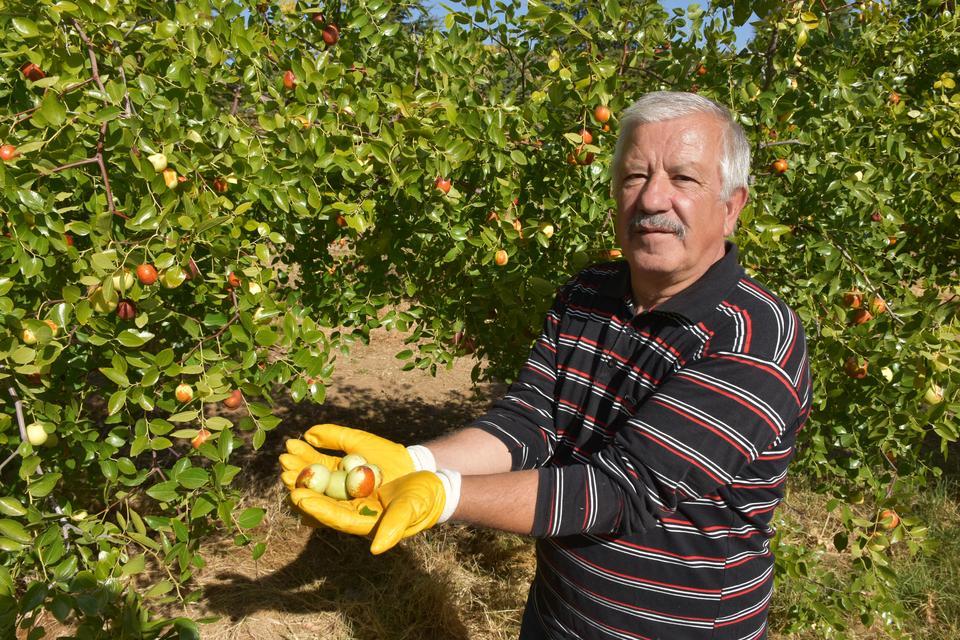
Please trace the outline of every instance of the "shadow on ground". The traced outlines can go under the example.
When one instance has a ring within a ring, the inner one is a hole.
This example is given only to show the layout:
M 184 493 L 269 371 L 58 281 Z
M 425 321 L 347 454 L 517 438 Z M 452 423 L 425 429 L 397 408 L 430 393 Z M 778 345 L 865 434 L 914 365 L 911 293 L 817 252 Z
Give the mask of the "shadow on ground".
M 381 556 L 373 556 L 368 552 L 368 540 L 327 530 L 316 530 L 300 554 L 285 566 L 265 575 L 253 578 L 240 573 L 221 571 L 207 584 L 204 591 L 206 604 L 214 612 L 235 621 L 256 617 L 261 611 L 275 617 L 277 613 L 293 616 L 306 615 L 319 622 L 327 612 L 341 616 L 350 627 L 349 637 L 361 640 L 383 640 L 408 636 L 409 630 L 415 629 L 420 637 L 442 640 L 468 640 L 469 635 L 450 598 L 452 586 L 424 573 L 421 564 L 402 545 Z

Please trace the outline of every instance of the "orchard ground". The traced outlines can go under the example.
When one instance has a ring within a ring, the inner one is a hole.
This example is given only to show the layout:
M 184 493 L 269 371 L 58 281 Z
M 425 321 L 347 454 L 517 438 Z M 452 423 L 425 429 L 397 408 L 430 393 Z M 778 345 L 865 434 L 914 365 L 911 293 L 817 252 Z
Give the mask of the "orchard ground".
M 516 638 L 527 588 L 534 571 L 533 544 L 529 538 L 460 526 L 439 527 L 413 538 L 380 558 L 368 553 L 368 541 L 328 530 L 315 530 L 300 523 L 285 501 L 286 493 L 278 479 L 278 458 L 286 438 L 296 437 L 313 424 L 331 422 L 368 429 L 403 443 L 420 442 L 460 426 L 481 413 L 506 386 L 497 384 L 471 385 L 472 358 L 461 358 L 434 378 L 423 371 L 403 372 L 395 354 L 405 348 L 402 334 L 374 329 L 369 345 L 355 344 L 349 355 L 341 355 L 324 405 L 282 402 L 278 412 L 284 421 L 257 453 L 245 447 L 237 463 L 245 470 L 240 480 L 247 506 L 263 506 L 268 514 L 253 534 L 268 544 L 267 552 L 254 562 L 248 548 L 237 548 L 228 537 L 213 542 L 203 550 L 207 564 L 193 586 L 204 590 L 198 601 L 185 605 L 175 601 L 156 608 L 164 614 L 211 621 L 200 626 L 202 637 L 211 640 L 281 639 L 376 640 L 411 639 L 452 640 L 509 640 Z M 923 561 L 893 550 L 891 564 L 901 577 L 901 604 L 910 611 L 911 631 L 927 640 L 954 640 L 960 636 L 960 490 L 955 481 L 941 483 L 933 493 L 919 497 L 917 513 L 927 517 L 941 546 L 938 555 Z M 802 488 L 801 478 L 795 478 L 787 502 L 779 508 L 780 526 L 792 543 L 828 541 L 842 528 L 826 511 L 824 497 Z M 850 611 L 852 639 L 890 638 L 879 621 L 865 628 Z M 794 596 L 780 584 L 773 601 L 772 624 L 788 617 Z M 770 634 L 773 640 L 803 640 L 826 637 L 813 629 L 803 634 Z M 69 632 L 45 612 L 43 622 L 50 638 Z M 841 553 L 824 557 L 821 561 L 841 568 L 850 561 Z M 143 577 L 143 587 L 166 576 L 160 572 Z M 864 504 L 866 518 L 872 509 Z

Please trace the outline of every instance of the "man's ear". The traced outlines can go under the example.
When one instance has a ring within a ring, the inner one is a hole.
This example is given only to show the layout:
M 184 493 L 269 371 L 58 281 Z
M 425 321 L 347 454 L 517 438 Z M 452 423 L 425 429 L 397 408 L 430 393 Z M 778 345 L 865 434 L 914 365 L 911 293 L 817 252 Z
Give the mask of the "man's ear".
M 724 204 L 725 208 L 724 215 L 724 235 L 729 236 L 734 232 L 740 213 L 748 200 L 748 191 L 746 187 L 740 187 L 734 191 Z

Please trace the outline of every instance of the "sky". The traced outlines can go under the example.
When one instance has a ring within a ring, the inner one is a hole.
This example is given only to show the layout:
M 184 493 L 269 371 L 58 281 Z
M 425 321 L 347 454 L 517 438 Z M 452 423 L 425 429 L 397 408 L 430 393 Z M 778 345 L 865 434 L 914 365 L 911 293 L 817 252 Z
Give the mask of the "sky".
M 675 8 L 685 9 L 691 4 L 695 3 L 705 8 L 709 4 L 709 0 L 660 0 L 660 4 L 670 13 Z M 440 4 L 455 7 L 461 7 L 463 6 L 453 0 L 426 0 L 425 4 L 430 10 L 432 14 L 442 18 L 446 14 L 446 10 Z M 736 29 L 737 41 L 737 48 L 742 50 L 752 35 L 754 29 L 748 23 Z

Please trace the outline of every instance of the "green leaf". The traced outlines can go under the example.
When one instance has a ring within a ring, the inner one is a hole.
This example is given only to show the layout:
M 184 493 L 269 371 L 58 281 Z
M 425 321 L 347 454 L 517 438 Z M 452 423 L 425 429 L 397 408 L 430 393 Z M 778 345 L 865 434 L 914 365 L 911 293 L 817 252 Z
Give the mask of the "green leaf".
M 171 502 L 175 500 L 178 494 L 176 490 L 178 486 L 177 481 L 165 481 L 156 484 L 146 490 L 147 495 L 161 502 Z
M 37 480 L 30 483 L 27 488 L 27 492 L 33 497 L 38 498 L 47 496 L 54 488 L 63 474 L 54 472 L 45 474 Z
M 144 331 L 132 329 L 127 329 L 120 333 L 117 337 L 118 342 L 127 347 L 134 348 L 141 346 L 153 338 L 154 334 L 148 331 Z
M 265 514 L 265 510 L 261 508 L 252 508 L 254 507 L 246 509 L 237 516 L 237 525 L 243 529 L 250 529 L 257 526 L 262 520 Z
M 8 519 L 0 519 L 0 536 L 4 536 L 24 544 L 29 544 L 33 538 L 26 529 L 19 522 Z
M 10 21 L 18 34 L 25 38 L 29 38 L 36 37 L 39 33 L 36 23 L 28 18 L 22 17 L 15 17 Z
M 17 499 L 10 496 L 0 497 L 0 514 L 10 516 L 23 516 L 27 511 Z
M 209 476 L 208 472 L 200 468 L 193 467 L 183 471 L 177 475 L 177 482 L 187 489 L 196 489 L 201 487 L 209 482 Z
M 47 92 L 44 97 L 40 107 L 39 111 L 46 120 L 49 126 L 54 127 L 58 127 L 63 123 L 66 118 L 66 109 L 63 104 L 59 101 L 54 92 Z

